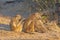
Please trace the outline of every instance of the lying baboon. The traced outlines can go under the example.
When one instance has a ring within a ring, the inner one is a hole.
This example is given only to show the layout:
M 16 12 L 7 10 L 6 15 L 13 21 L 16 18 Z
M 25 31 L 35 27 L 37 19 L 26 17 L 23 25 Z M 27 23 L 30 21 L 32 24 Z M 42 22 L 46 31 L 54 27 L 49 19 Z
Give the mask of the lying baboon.
M 25 20 L 24 27 L 24 31 L 30 33 L 28 32 L 33 33 L 36 31 L 38 32 L 39 31 L 46 32 L 47 30 L 45 26 L 44 27 L 42 20 L 41 22 L 41 17 L 40 13 L 35 13 L 31 15 Z M 40 21 L 39 22 L 39 20 L 40 20 Z M 39 24 L 38 25 L 38 23 L 39 23 Z
M 22 30 L 23 25 L 22 20 L 22 19 L 21 15 L 17 15 L 13 18 L 12 19 L 10 25 L 11 26 L 11 30 L 17 32 L 21 32 Z

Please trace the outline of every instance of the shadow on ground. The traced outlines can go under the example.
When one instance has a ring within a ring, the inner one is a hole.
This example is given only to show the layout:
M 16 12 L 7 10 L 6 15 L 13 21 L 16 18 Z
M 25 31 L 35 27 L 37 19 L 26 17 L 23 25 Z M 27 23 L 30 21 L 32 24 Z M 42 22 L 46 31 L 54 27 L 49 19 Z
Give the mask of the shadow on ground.
M 10 31 L 10 26 L 8 25 L 0 24 L 0 30 L 5 30 Z

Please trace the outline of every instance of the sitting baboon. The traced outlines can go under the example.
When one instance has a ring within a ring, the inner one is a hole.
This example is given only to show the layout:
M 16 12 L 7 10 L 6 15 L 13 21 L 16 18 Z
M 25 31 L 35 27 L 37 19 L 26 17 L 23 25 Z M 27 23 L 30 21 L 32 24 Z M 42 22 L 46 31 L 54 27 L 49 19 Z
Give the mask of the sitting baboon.
M 24 23 L 24 31 L 29 33 L 34 33 L 36 31 L 38 32 L 38 31 L 41 31 L 44 32 L 48 30 L 45 28 L 45 26 L 43 26 L 43 22 L 41 21 L 41 16 L 40 13 L 37 12 L 37 13 L 32 14 L 25 20 L 25 23 Z M 40 21 L 39 20 L 40 20 Z M 39 21 L 39 22 L 38 22 Z M 39 24 L 38 24 L 39 23 Z
M 24 32 L 31 33 L 35 32 L 34 27 L 34 20 L 37 18 L 38 14 L 36 17 L 36 14 L 34 14 L 30 15 L 27 19 L 25 19 L 23 30 Z
M 21 15 L 17 15 L 13 18 L 12 19 L 10 25 L 11 26 L 11 30 L 17 32 L 21 32 L 22 30 L 23 24 Z

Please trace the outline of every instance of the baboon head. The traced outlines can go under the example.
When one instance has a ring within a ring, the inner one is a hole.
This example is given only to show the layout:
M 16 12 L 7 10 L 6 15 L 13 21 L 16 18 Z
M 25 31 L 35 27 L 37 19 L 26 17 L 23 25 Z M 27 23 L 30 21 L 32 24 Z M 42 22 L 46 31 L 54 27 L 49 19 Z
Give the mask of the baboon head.
M 21 15 L 17 14 L 17 15 L 14 17 L 18 20 L 22 18 Z
M 36 12 L 37 13 L 32 13 L 34 14 L 30 15 L 30 18 L 34 20 L 39 19 L 41 18 L 40 13 Z

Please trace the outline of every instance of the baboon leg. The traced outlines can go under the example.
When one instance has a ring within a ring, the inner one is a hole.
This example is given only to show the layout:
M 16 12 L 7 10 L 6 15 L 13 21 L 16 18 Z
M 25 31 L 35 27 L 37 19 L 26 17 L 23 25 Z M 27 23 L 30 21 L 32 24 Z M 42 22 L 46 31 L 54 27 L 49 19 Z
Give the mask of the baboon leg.
M 22 32 L 23 24 L 21 24 L 21 23 L 17 25 L 17 30 L 20 32 Z
M 40 29 L 44 32 L 48 32 L 48 30 L 44 25 L 42 21 L 40 19 L 41 27 L 43 29 Z
M 27 28 L 26 28 L 25 32 L 29 33 L 33 33 L 35 31 L 34 28 L 34 22 L 31 22 Z

